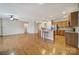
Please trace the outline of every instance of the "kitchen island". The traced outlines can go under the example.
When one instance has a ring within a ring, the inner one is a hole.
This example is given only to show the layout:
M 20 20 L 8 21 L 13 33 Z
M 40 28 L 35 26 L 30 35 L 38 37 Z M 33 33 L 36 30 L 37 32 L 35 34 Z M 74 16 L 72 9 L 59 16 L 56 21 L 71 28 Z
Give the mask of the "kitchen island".
M 45 29 L 46 30 L 41 30 L 41 37 L 44 39 L 54 40 L 54 31 L 53 30 L 49 30 Z

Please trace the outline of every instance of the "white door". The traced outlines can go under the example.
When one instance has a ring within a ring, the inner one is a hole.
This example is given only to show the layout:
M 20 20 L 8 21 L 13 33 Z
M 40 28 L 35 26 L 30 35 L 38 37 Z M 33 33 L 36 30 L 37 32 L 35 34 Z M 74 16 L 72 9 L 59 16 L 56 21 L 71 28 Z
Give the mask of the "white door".
M 27 33 L 27 28 L 28 24 L 26 22 L 24 25 L 24 33 Z

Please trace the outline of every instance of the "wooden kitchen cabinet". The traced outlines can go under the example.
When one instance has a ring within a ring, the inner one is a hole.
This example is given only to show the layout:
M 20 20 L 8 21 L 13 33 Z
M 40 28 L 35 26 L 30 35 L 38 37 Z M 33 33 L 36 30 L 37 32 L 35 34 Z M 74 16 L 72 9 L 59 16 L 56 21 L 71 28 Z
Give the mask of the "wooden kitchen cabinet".
M 64 28 L 69 27 L 69 21 L 59 21 L 57 22 L 53 22 L 53 25 L 58 25 L 58 27 L 63 27 Z
M 78 18 L 79 14 L 78 16 L 79 12 L 77 10 L 76 12 L 72 12 L 70 16 L 70 27 L 78 26 Z
M 69 21 L 64 21 L 63 23 L 63 27 L 69 27 Z
M 65 30 L 56 30 L 54 31 L 55 35 L 57 35 L 64 36 L 65 34 Z
M 66 44 L 68 44 L 74 47 L 78 47 L 78 33 L 70 32 L 65 32 L 65 34 Z

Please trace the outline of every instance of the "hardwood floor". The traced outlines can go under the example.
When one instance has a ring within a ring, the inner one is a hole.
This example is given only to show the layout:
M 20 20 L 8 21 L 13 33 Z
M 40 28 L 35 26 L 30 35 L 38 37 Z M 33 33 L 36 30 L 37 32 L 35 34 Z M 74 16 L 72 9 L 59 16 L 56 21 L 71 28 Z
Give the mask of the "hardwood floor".
M 47 40 L 45 40 L 41 38 L 36 34 L 24 34 L 20 35 L 14 35 L 10 36 L 0 37 L 0 54 L 10 54 L 14 55 L 12 54 L 16 55 L 14 54 L 19 55 L 67 55 L 71 54 L 76 55 L 77 54 L 78 56 L 79 52 L 79 49 L 73 47 L 65 44 L 65 37 L 64 36 L 60 36 L 56 35 L 55 37 L 55 41 Z

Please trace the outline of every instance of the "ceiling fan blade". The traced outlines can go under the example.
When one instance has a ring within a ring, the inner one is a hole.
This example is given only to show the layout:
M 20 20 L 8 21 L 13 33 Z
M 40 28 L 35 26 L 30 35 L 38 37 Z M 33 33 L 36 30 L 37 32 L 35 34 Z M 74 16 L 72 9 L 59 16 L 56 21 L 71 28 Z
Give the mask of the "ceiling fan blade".
M 12 19 L 14 20 L 18 20 L 20 19 L 14 18 Z

